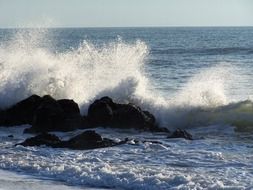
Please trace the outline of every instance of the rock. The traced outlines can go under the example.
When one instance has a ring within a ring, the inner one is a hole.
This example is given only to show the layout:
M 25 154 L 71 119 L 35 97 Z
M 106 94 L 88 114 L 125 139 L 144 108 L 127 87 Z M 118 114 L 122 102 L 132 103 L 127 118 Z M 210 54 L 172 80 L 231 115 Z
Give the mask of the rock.
M 102 99 L 101 100 L 97 100 L 89 106 L 88 113 L 88 117 L 91 122 L 94 126 L 105 126 L 109 125 L 113 117 L 113 113 L 112 109 L 108 103 Z
M 47 95 L 42 98 L 43 100 L 34 113 L 33 121 L 32 123 L 32 127 L 23 131 L 26 133 L 36 133 L 54 131 L 60 131 L 64 132 L 82 128 L 86 128 L 87 124 L 87 123 L 84 118 L 80 115 L 80 111 L 77 103 L 76 103 L 72 100 L 62 99 L 64 100 L 58 100 L 58 101 Z
M 116 142 L 110 139 L 104 138 L 103 138 L 98 134 L 94 131 L 86 131 L 72 138 L 67 141 L 61 141 L 57 136 L 45 133 L 46 134 L 41 134 L 31 138 L 27 139 L 23 142 L 16 145 L 29 146 L 37 146 L 44 145 L 49 146 L 55 148 L 68 148 L 78 150 L 85 150 L 89 149 L 102 148 L 114 146 L 126 143 L 126 141 Z
M 41 104 L 42 100 L 41 96 L 33 95 L 29 97 L 28 98 L 21 101 L 7 109 L 0 112 L 0 126 L 13 126 L 25 124 L 32 124 L 33 119 L 33 115 L 38 106 Z
M 104 127 L 123 128 L 132 128 L 144 130 L 149 130 L 153 129 L 155 132 L 156 128 L 158 130 L 155 124 L 155 118 L 152 114 L 147 111 L 143 111 L 137 106 L 133 104 L 118 104 L 113 102 L 111 98 L 107 97 L 102 97 L 101 99 L 97 100 L 94 101 L 90 106 L 88 110 L 88 119 L 94 127 L 100 126 Z
M 186 131 L 181 129 L 178 129 L 172 133 L 173 134 L 167 137 L 170 138 L 184 138 L 188 140 L 193 140 L 193 138 L 191 134 Z
M 31 128 L 25 130 L 26 133 L 40 133 L 52 131 L 69 131 L 77 129 L 83 129 L 100 126 L 104 127 L 121 128 L 134 128 L 139 130 L 143 130 L 155 132 L 169 132 L 164 128 L 157 127 L 155 117 L 150 112 L 141 110 L 141 108 L 133 104 L 120 104 L 114 103 L 112 99 L 108 97 L 103 97 L 99 100 L 95 100 L 89 107 L 87 117 L 80 115 L 80 110 L 77 103 L 72 100 L 65 99 L 57 100 L 48 95 L 42 97 L 35 95 L 33 95 L 28 98 L 7 109 L 0 112 L 0 125 L 5 126 L 11 126 L 25 124 L 32 124 Z
M 59 146 L 61 142 L 61 140 L 55 135 L 45 133 L 43 134 L 38 135 L 27 139 L 23 142 L 16 145 L 29 146 L 39 146 L 44 145 L 48 146 L 55 147 Z
M 148 130 L 154 127 L 155 123 L 154 116 L 150 117 L 151 113 L 147 114 L 140 109 L 140 108 L 133 104 L 123 104 L 119 106 L 118 109 L 114 110 L 113 115 L 113 119 L 111 125 L 112 127 L 119 128 L 131 128 Z
M 50 96 L 49 97 L 48 95 L 43 97 L 43 101 L 39 106 L 35 112 L 34 115 L 32 125 L 32 129 L 30 129 L 30 131 L 39 132 L 58 131 L 58 130 L 63 131 L 67 131 L 69 130 L 65 129 L 64 120 L 65 115 L 64 111 L 58 102 Z
M 63 144 L 67 145 L 65 147 L 72 149 L 88 149 L 101 148 L 114 146 L 120 144 L 113 141 L 114 140 L 104 138 L 104 139 L 98 134 L 94 131 L 86 131 L 72 138 L 68 141 Z
M 80 110 L 78 104 L 72 100 L 66 99 L 60 99 L 62 100 L 57 100 L 57 102 L 63 110 L 64 110 L 65 114 L 75 115 L 76 114 L 80 114 Z

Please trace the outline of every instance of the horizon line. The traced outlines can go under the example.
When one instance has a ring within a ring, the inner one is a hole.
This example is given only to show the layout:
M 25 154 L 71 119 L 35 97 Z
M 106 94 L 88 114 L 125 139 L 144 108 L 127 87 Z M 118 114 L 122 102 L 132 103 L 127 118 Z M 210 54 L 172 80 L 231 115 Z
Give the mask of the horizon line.
M 185 25 L 187 26 L 180 25 L 178 25 L 173 26 L 57 26 L 49 27 L 45 26 L 37 27 L 39 26 L 31 27 L 0 27 L 0 29 L 36 29 L 40 28 L 55 29 L 60 29 L 67 28 L 71 29 L 71 28 L 75 29 L 80 28 L 78 29 L 85 28 L 218 28 L 225 27 L 229 28 L 235 27 L 233 28 L 240 27 L 253 27 L 253 25 L 217 25 L 213 26 L 209 25 Z

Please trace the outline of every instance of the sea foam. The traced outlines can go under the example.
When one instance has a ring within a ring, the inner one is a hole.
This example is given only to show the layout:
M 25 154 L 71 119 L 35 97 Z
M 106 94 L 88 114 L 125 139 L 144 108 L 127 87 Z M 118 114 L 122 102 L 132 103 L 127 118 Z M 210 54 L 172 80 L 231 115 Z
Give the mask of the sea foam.
M 201 126 L 218 123 L 231 124 L 240 123 L 240 125 L 253 123 L 251 117 L 249 116 L 252 112 L 252 101 L 229 104 L 233 101 L 228 97 L 227 89 L 229 78 L 233 77 L 233 68 L 228 64 L 219 64 L 211 68 L 204 69 L 199 73 L 194 75 L 185 85 L 183 89 L 179 90 L 173 95 L 161 96 L 159 92 L 151 84 L 150 79 L 145 71 L 146 64 L 149 54 L 149 47 L 142 41 L 138 40 L 134 42 L 130 43 L 125 42 L 119 38 L 112 42 L 98 46 L 97 44 L 85 40 L 76 47 L 70 47 L 64 51 L 60 52 L 53 51 L 50 47 L 51 42 L 46 29 L 40 30 L 19 30 L 8 41 L 0 43 L 0 108 L 5 108 L 33 94 L 43 95 L 48 94 L 57 99 L 64 98 L 74 99 L 80 105 L 82 113 L 86 114 L 89 104 L 97 98 L 104 96 L 110 96 L 117 102 L 132 102 L 152 112 L 156 116 L 158 124 L 168 128 Z M 238 107 L 247 107 L 248 112 L 242 111 L 246 109 L 238 109 Z

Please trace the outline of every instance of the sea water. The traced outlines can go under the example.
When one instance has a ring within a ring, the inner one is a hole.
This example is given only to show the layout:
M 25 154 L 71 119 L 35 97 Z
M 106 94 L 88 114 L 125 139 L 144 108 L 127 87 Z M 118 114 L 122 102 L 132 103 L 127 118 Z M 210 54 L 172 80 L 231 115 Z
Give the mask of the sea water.
M 212 27 L 200 28 L 181 27 L 177 28 L 68 28 L 0 29 L 0 108 L 4 109 L 33 94 L 43 95 L 50 94 L 56 99 L 65 98 L 73 99 L 79 104 L 82 114 L 86 114 L 90 103 L 103 96 L 110 96 L 117 102 L 125 103 L 132 102 L 154 114 L 158 124 L 171 130 L 178 128 L 187 129 L 196 139 L 192 141 L 181 139 L 168 139 L 166 134 L 141 133 L 132 129 L 127 130 L 95 128 L 102 136 L 118 140 L 126 138 L 146 141 L 145 143 L 131 143 L 114 147 L 83 151 L 42 147 L 25 147 L 13 145 L 33 135 L 23 134 L 23 130 L 30 126 L 26 125 L 9 128 L 0 127 L 0 166 L 1 172 L 0 185 L 5 189 L 24 189 L 33 188 L 30 184 L 35 184 L 34 189 L 39 188 L 83 189 L 87 188 L 104 189 L 248 189 L 253 188 L 253 77 L 253 27 Z M 83 131 L 78 130 L 66 133 L 55 133 L 62 138 L 67 139 Z M 147 141 L 158 141 L 160 143 L 153 143 Z M 17 188 L 14 184 L 21 184 Z M 12 134 L 13 138 L 7 137 Z

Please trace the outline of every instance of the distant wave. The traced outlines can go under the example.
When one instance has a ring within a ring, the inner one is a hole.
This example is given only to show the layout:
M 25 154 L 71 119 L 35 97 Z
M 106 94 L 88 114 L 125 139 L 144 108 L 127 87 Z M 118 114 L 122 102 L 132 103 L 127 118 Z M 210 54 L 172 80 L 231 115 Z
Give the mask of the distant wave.
M 175 49 L 171 48 L 172 49 L 166 49 L 152 50 L 152 53 L 157 54 L 187 54 L 206 55 L 217 55 L 236 54 L 244 54 L 248 55 L 249 54 L 253 54 L 253 48 L 235 47 L 226 47 L 224 48 L 190 48 L 192 49 L 179 48 Z

